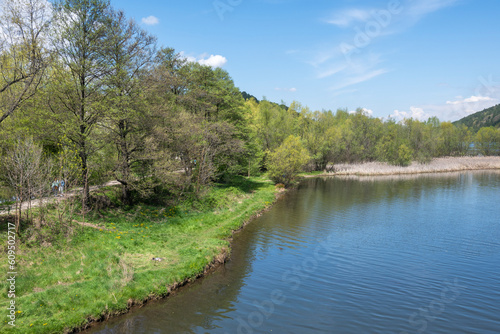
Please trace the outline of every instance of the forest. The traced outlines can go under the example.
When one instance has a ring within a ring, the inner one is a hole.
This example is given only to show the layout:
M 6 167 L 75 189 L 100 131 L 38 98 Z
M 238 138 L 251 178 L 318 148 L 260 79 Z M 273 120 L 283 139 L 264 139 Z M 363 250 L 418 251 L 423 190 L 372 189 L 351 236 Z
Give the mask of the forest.
M 61 0 L 50 4 L 43 0 L 4 0 L 0 22 L 0 155 L 1 181 L 20 201 L 47 196 L 53 179 L 64 179 L 68 187 L 82 186 L 82 208 L 91 209 L 93 204 L 89 186 L 116 179 L 121 185 L 121 204 L 127 205 L 160 197 L 172 200 L 201 196 L 213 183 L 229 183 L 234 176 L 252 176 L 267 172 L 271 179 L 286 186 L 291 185 L 300 171 L 321 171 L 341 162 L 383 161 L 404 167 L 412 162 L 427 163 L 434 157 L 476 154 L 488 155 L 499 154 L 500 128 L 481 128 L 476 134 L 462 124 L 456 125 L 433 118 L 426 121 L 407 119 L 400 121 L 372 117 L 359 108 L 353 113 L 346 109 L 314 111 L 296 101 L 287 106 L 263 99 L 259 101 L 238 89 L 227 71 L 188 61 L 175 49 L 158 45 L 155 38 L 105 0 Z

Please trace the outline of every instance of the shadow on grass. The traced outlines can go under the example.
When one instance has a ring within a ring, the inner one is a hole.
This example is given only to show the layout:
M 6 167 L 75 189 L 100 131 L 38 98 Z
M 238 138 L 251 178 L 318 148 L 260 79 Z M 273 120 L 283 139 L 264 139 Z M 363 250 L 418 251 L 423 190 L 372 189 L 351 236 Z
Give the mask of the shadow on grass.
M 237 176 L 232 176 L 226 180 L 222 183 L 218 183 L 214 185 L 216 188 L 223 189 L 232 188 L 230 187 L 236 188 L 245 193 L 252 193 L 260 189 L 264 186 L 263 182 L 256 181 L 242 176 L 236 175 Z
M 9 229 L 9 222 L 11 227 L 15 225 L 16 218 L 14 214 L 6 215 L 8 214 L 4 215 L 0 215 L 0 233 L 4 233 L 8 231 Z M 28 227 L 32 225 L 32 223 L 23 218 L 21 218 L 20 223 L 20 231 L 21 233 L 27 229 Z M 12 228 L 9 230 L 14 231 Z

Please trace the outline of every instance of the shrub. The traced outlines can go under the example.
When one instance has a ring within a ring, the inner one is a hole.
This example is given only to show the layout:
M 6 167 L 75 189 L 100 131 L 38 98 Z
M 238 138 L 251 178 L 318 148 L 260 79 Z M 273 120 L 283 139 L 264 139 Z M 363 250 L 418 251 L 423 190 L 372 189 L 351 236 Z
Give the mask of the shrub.
M 309 162 L 310 158 L 308 151 L 302 144 L 299 138 L 291 135 L 283 141 L 283 143 L 273 152 L 269 154 L 267 165 L 269 176 L 275 183 L 281 183 L 287 186 L 291 185 L 296 179 L 298 174 L 307 163 Z
M 398 150 L 398 155 L 397 164 L 401 166 L 408 166 L 411 164 L 413 156 L 413 151 L 410 147 L 409 149 L 405 144 L 401 144 Z

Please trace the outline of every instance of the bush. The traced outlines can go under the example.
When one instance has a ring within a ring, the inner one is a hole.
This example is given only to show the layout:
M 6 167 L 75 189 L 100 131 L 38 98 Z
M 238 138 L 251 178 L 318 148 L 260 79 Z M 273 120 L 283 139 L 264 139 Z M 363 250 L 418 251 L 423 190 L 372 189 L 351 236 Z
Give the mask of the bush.
M 405 144 L 401 144 L 398 150 L 398 155 L 397 164 L 405 167 L 410 165 L 412 161 L 413 155 L 413 151 L 410 147 L 409 149 Z
M 275 183 L 281 183 L 287 186 L 291 185 L 296 179 L 298 174 L 307 163 L 309 162 L 310 158 L 308 151 L 302 144 L 299 138 L 294 136 L 289 136 L 275 151 L 269 154 L 267 165 L 269 176 Z

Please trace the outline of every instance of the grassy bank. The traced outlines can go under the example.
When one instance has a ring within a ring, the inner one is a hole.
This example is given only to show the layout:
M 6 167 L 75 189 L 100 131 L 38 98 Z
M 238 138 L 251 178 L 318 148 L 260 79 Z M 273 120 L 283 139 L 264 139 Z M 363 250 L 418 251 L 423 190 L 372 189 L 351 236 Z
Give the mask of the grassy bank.
M 255 214 L 269 206 L 275 200 L 275 188 L 272 183 L 263 179 L 252 178 L 241 181 L 230 186 L 222 186 L 212 189 L 200 203 L 169 207 L 142 205 L 129 209 L 109 209 L 86 219 L 88 227 L 75 222 L 74 231 L 71 236 L 62 236 L 50 243 L 39 245 L 21 244 L 16 252 L 17 267 L 16 288 L 16 328 L 7 325 L 7 284 L 2 280 L 2 295 L 0 306 L 3 311 L 0 332 L 29 333 L 60 333 L 83 327 L 90 322 L 124 312 L 133 305 L 166 295 L 179 284 L 202 273 L 210 266 L 222 262 L 229 251 L 229 237 Z M 2 222 L 1 237 L 3 241 L 1 271 L 7 274 L 6 246 L 7 232 Z M 153 262 L 153 257 L 163 259 Z
M 371 162 L 355 164 L 334 164 L 332 172 L 327 173 L 322 173 L 306 174 L 302 176 L 309 177 L 321 176 L 354 175 L 366 176 L 387 175 L 413 174 L 428 173 L 450 172 L 474 170 L 500 169 L 500 157 L 492 156 L 486 157 L 456 157 L 436 158 L 427 164 L 422 164 L 414 161 L 410 166 L 406 167 L 396 166 L 381 162 Z

